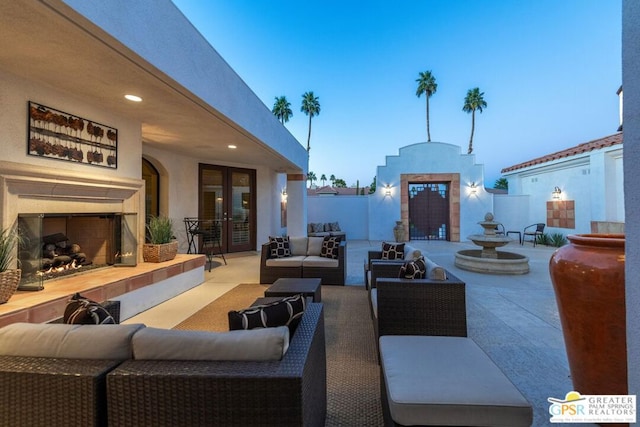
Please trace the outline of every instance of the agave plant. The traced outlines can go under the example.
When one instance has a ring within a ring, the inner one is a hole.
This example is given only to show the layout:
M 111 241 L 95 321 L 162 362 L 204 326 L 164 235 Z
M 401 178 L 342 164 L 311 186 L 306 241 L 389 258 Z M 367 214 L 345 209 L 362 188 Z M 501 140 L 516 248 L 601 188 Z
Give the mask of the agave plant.
M 148 223 L 147 229 L 150 243 L 155 244 L 165 244 L 171 242 L 174 238 L 173 227 L 173 223 L 172 219 L 164 216 L 155 216 L 150 218 L 149 225 Z

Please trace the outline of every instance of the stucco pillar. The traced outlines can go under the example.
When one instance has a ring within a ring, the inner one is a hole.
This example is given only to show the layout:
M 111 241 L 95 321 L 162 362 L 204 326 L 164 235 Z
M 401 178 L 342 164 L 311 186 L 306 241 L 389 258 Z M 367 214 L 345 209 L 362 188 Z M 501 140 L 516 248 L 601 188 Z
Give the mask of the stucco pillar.
M 287 174 L 287 234 L 291 236 L 307 236 L 307 203 L 306 180 L 305 174 Z

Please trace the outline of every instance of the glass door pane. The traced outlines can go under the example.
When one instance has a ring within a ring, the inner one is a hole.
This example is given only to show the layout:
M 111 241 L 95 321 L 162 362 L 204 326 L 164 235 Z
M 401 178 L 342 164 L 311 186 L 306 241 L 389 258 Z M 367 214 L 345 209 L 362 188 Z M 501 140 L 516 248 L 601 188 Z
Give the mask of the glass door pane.
M 252 195 L 251 186 L 251 178 L 249 173 L 230 170 L 232 187 L 231 187 L 232 217 L 228 219 L 232 222 L 231 227 L 231 246 L 237 248 L 250 246 L 250 222 L 252 205 L 251 202 Z

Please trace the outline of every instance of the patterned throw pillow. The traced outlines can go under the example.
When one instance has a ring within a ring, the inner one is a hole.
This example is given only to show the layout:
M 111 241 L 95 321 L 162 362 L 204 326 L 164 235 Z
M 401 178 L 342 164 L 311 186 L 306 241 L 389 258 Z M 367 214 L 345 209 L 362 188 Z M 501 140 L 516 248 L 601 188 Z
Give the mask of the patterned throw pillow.
M 337 259 L 339 258 L 339 248 L 341 240 L 341 236 L 334 236 L 330 237 L 328 236 L 324 238 L 320 255 L 322 257 Z
M 107 310 L 98 303 L 82 296 L 76 292 L 68 302 L 63 317 L 63 323 L 68 324 L 93 324 L 97 325 L 104 324 L 116 324 L 115 320 Z
M 330 230 L 331 231 L 341 231 L 340 227 L 338 222 L 333 222 L 329 224 Z
M 404 249 L 405 243 L 395 244 L 383 242 L 382 245 L 382 255 L 381 259 L 386 260 L 404 259 Z
M 292 256 L 291 255 L 289 240 L 289 236 L 284 237 L 269 237 L 270 243 L 271 254 L 271 258 L 280 258 Z
M 400 269 L 398 277 L 400 278 L 413 279 L 422 279 L 426 278 L 426 263 L 424 258 L 422 256 L 414 260 L 406 262 Z
M 322 232 L 324 231 L 324 224 L 322 223 L 312 223 L 311 225 L 312 231 L 313 233 Z
M 229 326 L 230 330 L 250 329 L 283 326 L 288 326 L 292 336 L 304 313 L 306 306 L 306 298 L 301 294 L 298 295 L 287 297 L 272 303 L 250 307 L 244 310 L 228 312 Z

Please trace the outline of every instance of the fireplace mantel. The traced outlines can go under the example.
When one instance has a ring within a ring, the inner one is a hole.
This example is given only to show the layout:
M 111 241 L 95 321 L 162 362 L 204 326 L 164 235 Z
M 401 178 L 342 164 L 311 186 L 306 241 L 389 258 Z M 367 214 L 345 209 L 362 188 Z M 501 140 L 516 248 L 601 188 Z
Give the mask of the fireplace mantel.
M 137 238 L 140 246 L 144 240 L 144 180 L 119 177 L 111 173 L 88 171 L 84 172 L 12 162 L 0 161 L 0 200 L 2 207 L 0 225 L 4 228 L 10 228 L 16 223 L 18 214 L 59 213 L 101 213 L 105 212 L 124 213 L 138 213 Z M 138 253 L 141 257 L 142 252 L 139 247 Z

